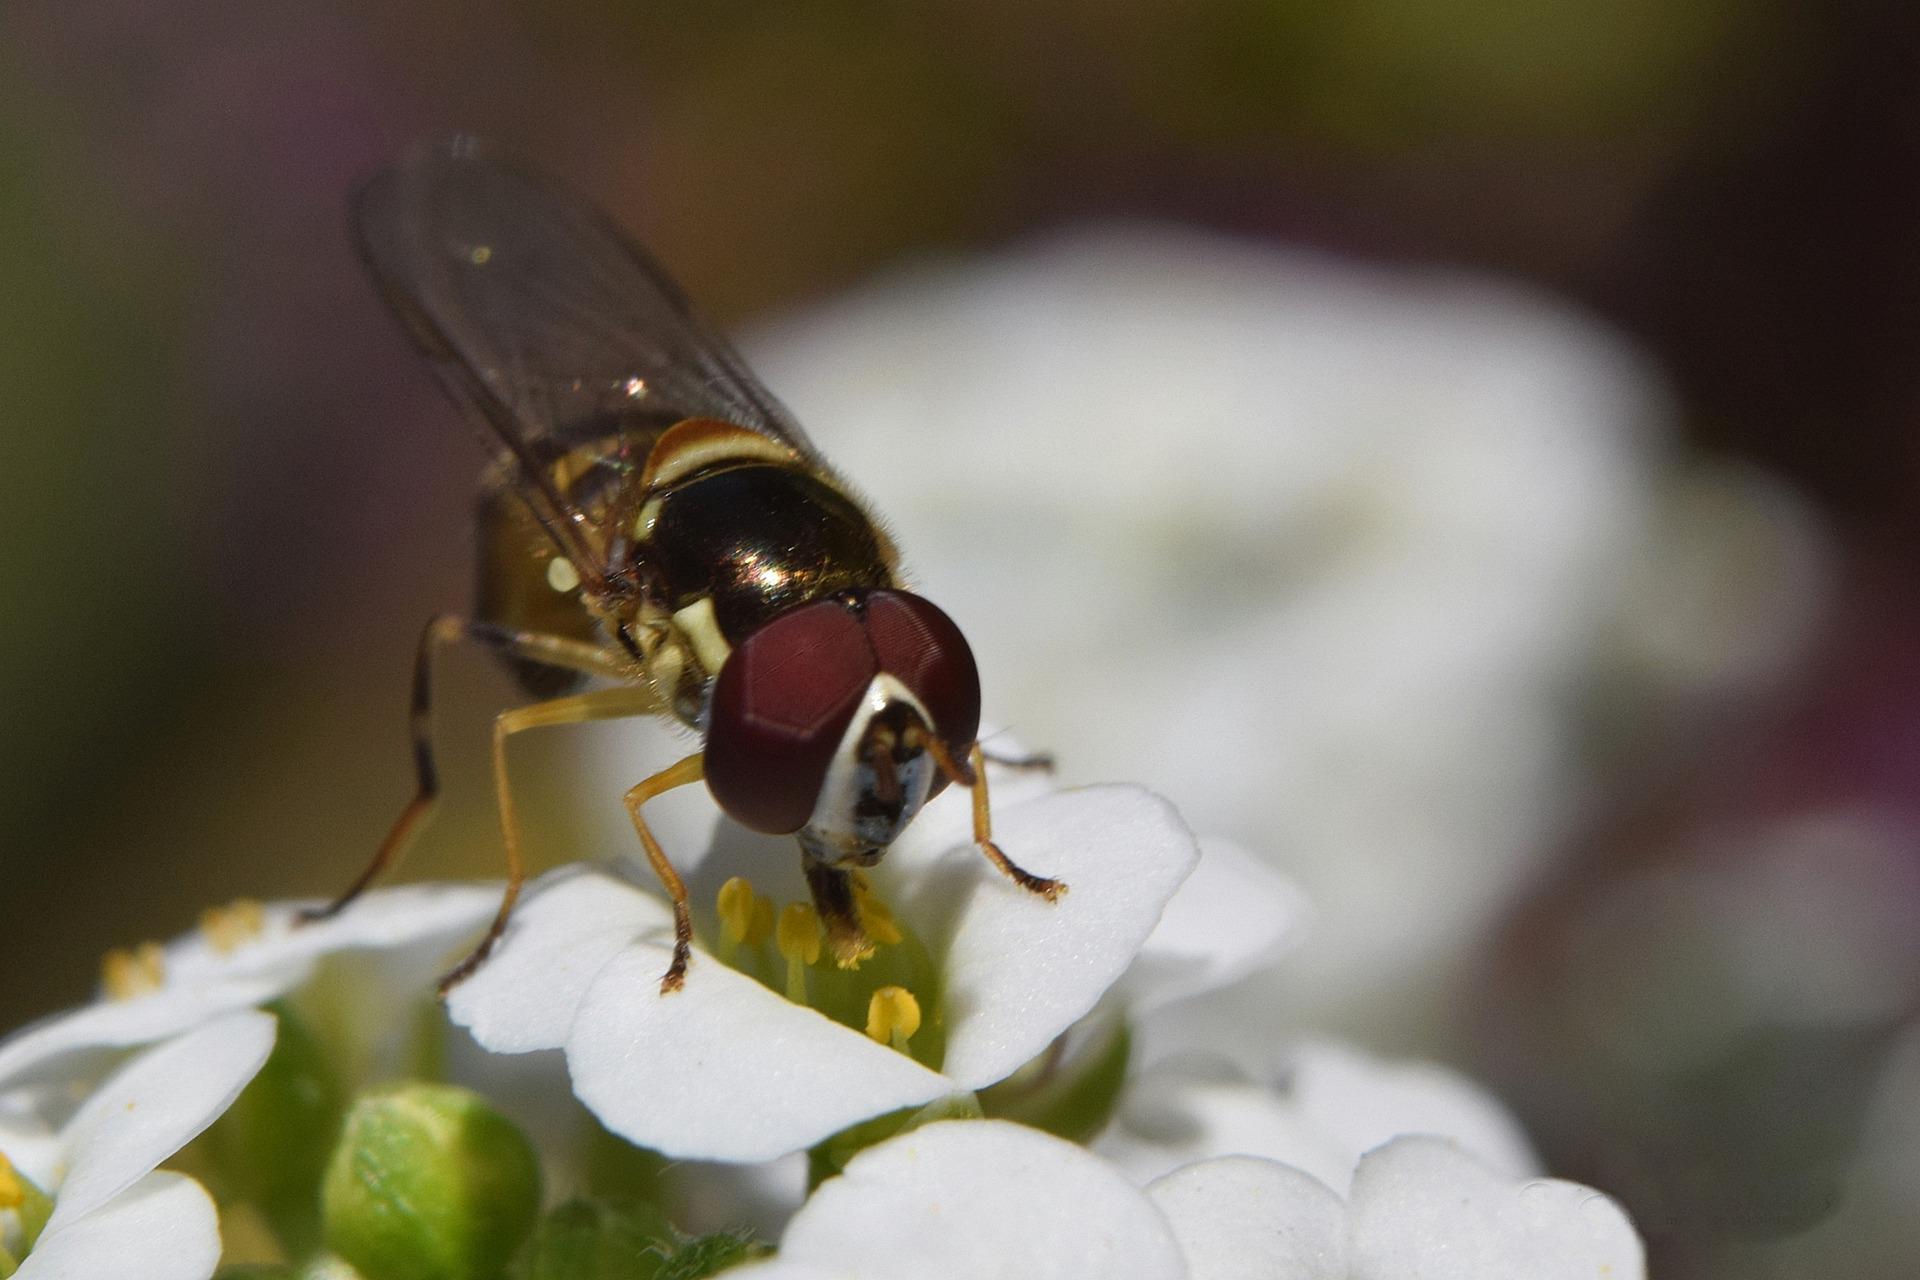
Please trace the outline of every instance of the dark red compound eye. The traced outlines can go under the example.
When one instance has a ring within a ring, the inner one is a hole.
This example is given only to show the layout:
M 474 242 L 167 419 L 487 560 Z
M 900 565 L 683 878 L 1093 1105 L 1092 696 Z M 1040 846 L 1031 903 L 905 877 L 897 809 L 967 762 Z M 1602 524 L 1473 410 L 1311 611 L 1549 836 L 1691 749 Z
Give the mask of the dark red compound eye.
M 866 626 L 880 669 L 900 680 L 921 702 L 934 722 L 933 726 L 956 759 L 964 759 L 978 732 L 981 697 L 977 667 L 969 645 L 955 623 L 929 601 L 909 593 L 882 589 L 866 595 Z
M 776 834 L 797 831 L 811 818 L 833 757 L 870 683 L 882 671 L 900 681 L 922 704 L 952 755 L 963 758 L 978 731 L 980 696 L 977 670 L 971 651 L 956 625 L 930 602 L 909 593 L 878 589 L 813 602 L 780 614 L 750 634 L 732 651 L 715 682 L 705 749 L 704 772 L 711 793 L 730 817 L 755 830 Z M 946 779 L 936 776 L 935 792 Z
M 789 833 L 803 827 L 811 816 L 832 758 L 861 697 L 880 668 L 859 618 L 839 601 L 830 598 L 788 610 L 749 634 L 725 660 L 715 684 L 704 757 L 704 772 L 711 794 L 729 815 L 747 827 L 767 833 Z

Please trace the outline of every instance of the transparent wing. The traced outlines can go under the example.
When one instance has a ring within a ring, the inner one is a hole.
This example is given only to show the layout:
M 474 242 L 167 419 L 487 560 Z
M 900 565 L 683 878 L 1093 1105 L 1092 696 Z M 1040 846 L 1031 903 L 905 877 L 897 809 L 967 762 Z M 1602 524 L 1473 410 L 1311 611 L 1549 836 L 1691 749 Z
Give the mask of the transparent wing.
M 455 137 L 426 146 L 367 182 L 354 203 L 354 225 L 362 253 L 380 288 L 453 395 L 487 431 L 491 444 L 514 463 L 520 488 L 563 550 L 582 566 L 595 562 L 578 514 L 547 481 L 545 464 L 580 443 L 654 430 L 687 417 L 713 417 L 765 433 L 812 457 L 818 456 L 787 410 L 759 384 L 730 345 L 694 315 L 684 295 L 655 260 L 600 210 L 472 137 Z

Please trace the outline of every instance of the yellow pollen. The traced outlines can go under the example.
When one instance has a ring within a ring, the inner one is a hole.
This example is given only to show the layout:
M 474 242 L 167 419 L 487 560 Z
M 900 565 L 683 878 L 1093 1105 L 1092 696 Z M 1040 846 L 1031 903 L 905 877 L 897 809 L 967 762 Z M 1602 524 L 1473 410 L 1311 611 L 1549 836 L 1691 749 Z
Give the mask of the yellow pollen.
M 4 1153 L 0 1153 L 0 1211 L 18 1209 L 24 1204 L 26 1196 L 25 1187 Z
M 127 1000 L 158 991 L 165 983 L 165 953 L 157 942 L 145 942 L 134 948 L 115 948 L 104 955 L 102 963 L 102 985 L 108 998 L 115 1000 Z
M 264 929 L 264 909 L 256 899 L 235 899 L 227 906 L 207 908 L 201 915 L 200 930 L 215 950 L 223 954 L 230 954 L 244 944 L 258 937 Z
M 905 1052 L 910 1039 L 920 1028 L 922 1017 L 917 999 L 904 987 L 890 985 L 877 988 L 870 998 L 866 1034 L 875 1041 Z
M 822 946 L 822 929 L 818 915 L 811 905 L 796 902 L 788 904 L 780 914 L 775 931 L 777 949 L 791 962 L 797 960 L 800 964 L 810 965 L 818 961 Z
M 857 873 L 850 877 L 856 913 L 862 929 L 872 944 L 883 945 L 894 945 L 903 941 L 903 934 L 889 907 L 879 897 L 864 874 Z

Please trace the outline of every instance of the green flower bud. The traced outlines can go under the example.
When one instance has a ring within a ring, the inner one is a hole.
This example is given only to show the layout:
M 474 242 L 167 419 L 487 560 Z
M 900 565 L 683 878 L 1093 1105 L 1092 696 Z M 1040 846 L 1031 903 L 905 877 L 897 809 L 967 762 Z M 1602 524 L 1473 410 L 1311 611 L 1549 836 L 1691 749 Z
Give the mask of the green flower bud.
M 452 1086 L 409 1084 L 363 1097 L 352 1108 L 324 1179 L 322 1198 L 325 1243 L 370 1280 L 497 1280 L 532 1228 L 541 1198 L 536 1154 L 520 1131 L 476 1094 Z

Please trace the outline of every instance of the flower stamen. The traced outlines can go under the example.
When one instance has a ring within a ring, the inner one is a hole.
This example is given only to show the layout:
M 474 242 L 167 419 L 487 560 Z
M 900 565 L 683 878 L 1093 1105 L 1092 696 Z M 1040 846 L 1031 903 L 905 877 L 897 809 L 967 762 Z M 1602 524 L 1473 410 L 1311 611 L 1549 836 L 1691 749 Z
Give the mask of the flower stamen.
M 159 943 L 150 941 L 133 948 L 113 948 L 103 957 L 101 971 L 102 985 L 107 998 L 117 1001 L 129 1000 L 161 990 L 165 983 L 165 952 Z
M 759 947 L 773 933 L 774 921 L 772 902 L 756 892 L 747 878 L 736 875 L 724 883 L 718 893 L 717 910 L 721 925 L 720 960 L 731 964 L 735 953 L 740 946 Z
M 866 1029 L 866 1034 L 878 1043 L 887 1044 L 903 1054 L 908 1052 L 910 1039 L 920 1028 L 922 1017 L 919 1002 L 906 988 L 894 984 L 877 988 L 870 998 Z
M 808 995 L 806 969 L 821 957 L 823 931 L 818 914 L 810 904 L 789 903 L 781 912 L 775 932 L 776 947 L 787 962 L 787 996 L 793 1003 L 808 1004 Z
M 258 900 L 240 898 L 224 906 L 209 907 L 201 913 L 200 930 L 216 951 L 224 955 L 231 954 L 244 944 L 260 936 L 264 930 L 265 921 L 264 908 Z

